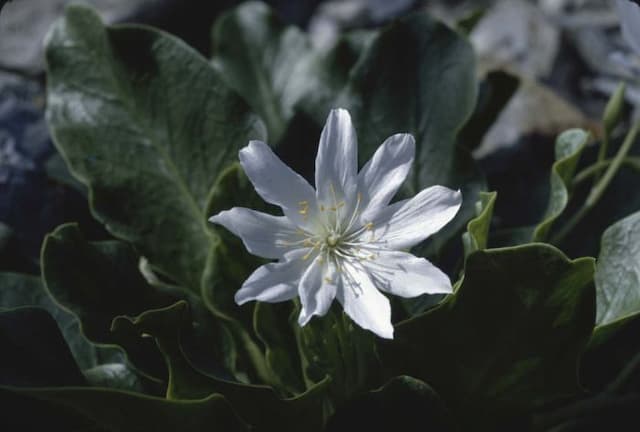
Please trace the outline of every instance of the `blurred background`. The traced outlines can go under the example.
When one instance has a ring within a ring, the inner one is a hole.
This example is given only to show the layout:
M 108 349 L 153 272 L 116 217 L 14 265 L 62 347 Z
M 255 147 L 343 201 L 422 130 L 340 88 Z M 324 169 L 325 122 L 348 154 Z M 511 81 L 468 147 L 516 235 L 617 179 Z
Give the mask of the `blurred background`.
M 584 127 L 598 133 L 599 118 L 606 101 L 621 80 L 627 81 L 627 114 L 633 115 L 634 107 L 640 106 L 640 62 L 622 39 L 614 1 L 606 0 L 325 0 L 268 0 L 269 5 L 286 21 L 308 31 L 315 45 L 329 45 L 341 31 L 362 28 L 376 28 L 417 9 L 425 9 L 451 25 L 465 23 L 478 57 L 478 76 L 492 70 L 503 70 L 519 79 L 519 89 L 473 153 L 488 176 L 489 184 L 501 184 L 501 201 L 511 206 L 498 212 L 499 216 L 523 225 L 531 209 L 540 204 L 531 198 L 529 189 L 536 179 L 548 176 L 548 168 L 553 160 L 553 142 L 557 133 L 569 127 Z M 0 13 L 0 270 L 37 272 L 37 258 L 43 236 L 61 223 L 78 220 L 89 237 L 95 239 L 107 236 L 89 215 L 85 189 L 70 176 L 50 140 L 44 118 L 46 81 L 43 54 L 43 39 L 53 21 L 63 13 L 67 0 L 0 0 L 4 6 Z M 241 2 L 233 0 L 86 0 L 110 23 L 136 22 L 155 26 L 178 36 L 205 55 L 209 55 L 211 26 L 219 13 Z

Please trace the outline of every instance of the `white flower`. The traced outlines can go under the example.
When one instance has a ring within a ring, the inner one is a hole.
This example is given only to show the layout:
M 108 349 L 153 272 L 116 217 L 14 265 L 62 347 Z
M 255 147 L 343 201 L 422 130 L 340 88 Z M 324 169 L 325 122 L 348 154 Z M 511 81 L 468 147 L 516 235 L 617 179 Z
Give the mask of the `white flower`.
M 640 55 L 640 6 L 632 1 L 626 0 L 617 0 L 616 4 L 618 13 L 621 23 L 623 36 L 624 36 L 627 42 L 638 55 Z
M 315 189 L 302 177 L 287 166 L 263 142 L 253 141 L 239 152 L 241 165 L 258 193 L 264 200 L 282 208 L 285 216 L 274 216 L 249 209 L 236 207 L 211 217 L 210 221 L 223 226 L 241 238 L 248 251 L 254 255 L 279 260 L 260 267 L 247 279 L 234 298 L 239 305 L 249 301 L 281 302 L 300 296 L 301 308 L 299 323 L 302 327 L 315 315 L 325 315 L 335 297 L 339 300 L 347 314 L 359 325 L 385 338 L 393 338 L 390 302 L 380 291 L 405 297 L 452 292 L 451 282 L 445 274 L 426 260 L 403 251 L 417 244 L 439 230 L 455 216 L 461 204 L 461 193 L 441 186 L 434 186 L 423 190 L 415 197 L 389 205 L 390 201 L 407 176 L 414 158 L 415 146 L 413 137 L 408 134 L 396 134 L 387 139 L 361 171 L 357 173 L 357 139 L 348 111 L 341 109 L 331 111 L 323 130 L 316 159 Z

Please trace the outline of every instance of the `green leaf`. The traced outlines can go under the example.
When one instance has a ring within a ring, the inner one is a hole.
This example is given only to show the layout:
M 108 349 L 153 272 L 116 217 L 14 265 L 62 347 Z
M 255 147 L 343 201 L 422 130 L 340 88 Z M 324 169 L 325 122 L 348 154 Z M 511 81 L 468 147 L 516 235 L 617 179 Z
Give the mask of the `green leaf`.
M 309 37 L 298 28 L 284 23 L 264 2 L 245 2 L 221 16 L 215 23 L 212 33 L 212 64 L 219 71 L 230 87 L 236 90 L 262 118 L 266 123 L 271 145 L 280 144 L 290 138 L 292 124 L 301 109 L 312 116 L 318 125 L 322 125 L 330 109 L 335 107 L 336 99 L 346 84 L 350 70 L 371 38 L 372 32 L 359 31 L 345 34 L 332 45 L 324 49 L 314 47 Z M 295 142 L 295 146 L 298 150 L 301 142 Z
M 159 377 L 163 376 L 163 367 L 156 355 L 155 347 L 149 341 L 132 346 L 118 339 L 111 331 L 111 322 L 115 316 L 126 314 L 137 314 L 147 309 L 167 305 L 175 301 L 173 296 L 159 291 L 147 283 L 138 269 L 138 256 L 131 246 L 119 241 L 87 242 L 76 224 L 66 224 L 59 227 L 44 239 L 41 262 L 43 277 L 47 289 L 58 303 L 78 317 L 84 334 L 93 342 L 101 344 L 117 344 L 123 346 L 134 364 L 154 376 Z
M 569 200 L 569 188 L 578 163 L 581 155 L 586 145 L 590 138 L 590 134 L 586 131 L 579 129 L 571 129 L 560 134 L 556 140 L 555 149 L 555 162 L 552 167 L 550 181 L 550 193 L 548 206 L 542 221 L 538 224 L 533 233 L 532 240 L 534 242 L 544 241 L 551 229 L 553 224 L 564 211 Z
M 357 128 L 361 160 L 367 160 L 387 137 L 400 132 L 409 132 L 416 138 L 416 151 L 415 164 L 406 184 L 406 192 L 412 195 L 429 186 L 439 184 L 461 189 L 464 201 L 462 209 L 451 223 L 430 241 L 437 251 L 442 243 L 460 230 L 473 215 L 478 194 L 484 187 L 484 181 L 467 150 L 456 145 L 456 136 L 471 115 L 476 105 L 475 59 L 471 45 L 465 38 L 421 12 L 395 22 L 378 34 L 370 44 L 350 73 L 350 81 L 339 103 L 350 110 Z
M 467 232 L 463 233 L 462 237 L 464 249 L 465 257 L 478 250 L 483 250 L 487 248 L 489 230 L 497 193 L 493 192 L 488 193 L 482 192 L 479 200 L 476 204 L 476 208 L 477 216 L 467 224 Z
M 579 392 L 576 370 L 579 358 L 593 329 L 595 297 L 593 283 L 594 261 L 591 257 L 570 260 L 554 247 L 543 244 L 532 244 L 519 247 L 478 251 L 467 258 L 464 278 L 457 292 L 441 305 L 420 316 L 396 326 L 395 340 L 380 344 L 382 360 L 388 376 L 408 374 L 431 384 L 467 428 L 492 430 L 501 424 L 508 423 L 544 402 Z
M 198 293 L 207 257 L 217 238 L 207 224 L 206 206 L 213 182 L 223 168 L 237 157 L 237 150 L 251 139 L 264 139 L 264 128 L 239 97 L 225 85 L 206 60 L 182 42 L 168 34 L 142 26 L 123 26 L 105 27 L 95 13 L 85 7 L 70 6 L 63 18 L 54 25 L 47 38 L 48 92 L 47 117 L 55 143 L 75 176 L 88 187 L 92 213 L 117 238 L 129 241 L 150 261 L 154 268 L 186 288 Z
M 10 309 L 20 307 L 32 306 L 44 309 L 55 319 L 74 358 L 78 365 L 82 369 L 92 368 L 99 364 L 110 361 L 118 361 L 122 354 L 113 348 L 99 347 L 89 342 L 81 332 L 79 323 L 76 317 L 61 308 L 46 291 L 40 278 L 35 276 L 13 273 L 0 273 L 0 309 Z
M 490 71 L 480 83 L 476 107 L 473 114 L 469 120 L 464 126 L 459 135 L 459 142 L 467 148 L 472 150 L 480 146 L 484 137 L 513 96 L 518 88 L 520 81 L 518 77 L 502 70 Z
M 267 5 L 261 2 L 247 2 L 221 16 L 216 22 L 213 31 L 213 65 L 224 77 L 229 85 L 239 93 L 264 120 L 268 128 L 270 142 L 275 143 L 281 139 L 294 113 L 295 105 L 307 90 L 311 44 L 307 36 L 296 27 L 284 25 L 271 11 Z
M 92 387 L 101 387 L 133 391 L 139 393 L 147 393 L 149 385 L 148 381 L 144 381 L 140 375 L 134 370 L 124 363 L 105 363 L 83 371 L 84 377 Z
M 45 238 L 42 250 L 42 268 L 43 278 L 47 289 L 58 302 L 76 315 L 82 323 L 83 330 L 91 340 L 101 343 L 111 343 L 110 327 L 112 319 L 116 316 L 126 314 L 137 314 L 147 309 L 160 307 L 173 303 L 174 297 L 149 285 L 138 269 L 139 257 L 132 247 L 125 243 L 115 240 L 95 242 L 87 241 L 76 224 L 64 224 L 57 228 Z
M 264 382 L 270 382 L 270 375 L 266 368 L 265 359 L 256 337 L 251 331 L 253 327 L 253 303 L 239 308 L 234 299 L 234 295 L 253 271 L 266 261 L 249 254 L 239 238 L 221 229 L 220 239 L 211 250 L 202 279 L 202 298 L 207 307 L 222 321 L 236 344 L 235 348 L 240 355 L 232 358 L 228 367 L 237 377 L 247 381 L 256 378 Z M 213 214 L 237 206 L 262 210 L 267 207 L 255 191 L 237 162 L 222 172 L 211 191 L 207 214 Z M 249 360 L 248 365 L 241 362 Z
M 413 193 L 426 185 L 450 183 L 454 178 L 457 150 L 455 144 L 456 135 L 475 109 L 476 95 L 475 62 L 472 48 L 468 41 L 441 23 L 434 20 L 426 13 L 416 13 L 391 25 L 378 34 L 353 69 L 344 100 L 352 111 L 358 127 L 359 147 L 363 160 L 367 160 L 386 138 L 398 132 L 409 132 L 416 137 L 416 160 L 417 168 L 413 170 L 410 180 Z
M 8 425 L 11 430 L 39 430 L 45 427 L 49 430 L 54 424 L 57 430 L 77 430 L 103 432 L 135 432 L 144 431 L 173 432 L 177 431 L 190 432 L 212 431 L 217 432 L 230 432 L 249 431 L 237 417 L 225 399 L 219 395 L 211 395 L 201 399 L 174 401 L 117 390 L 86 388 L 34 389 L 0 388 L 0 396 L 3 401 L 3 425 Z
M 2 347 L 2 354 L 0 358 L 0 385 L 33 386 L 85 385 L 85 381 L 55 321 L 47 311 L 36 307 L 23 307 L 0 312 L 0 343 Z
M 444 403 L 434 390 L 427 384 L 417 379 L 407 376 L 400 376 L 392 379 L 381 388 L 366 394 L 348 403 L 339 409 L 329 423 L 327 430 L 332 432 L 351 430 L 354 425 L 358 425 L 358 430 L 371 431 L 386 431 L 397 430 L 400 423 L 403 432 L 420 431 L 433 431 L 444 432 L 457 430 Z
M 309 387 L 306 392 L 296 397 L 288 399 L 280 399 L 270 387 L 249 385 L 213 378 L 196 369 L 185 355 L 182 344 L 182 335 L 185 329 L 189 327 L 188 308 L 186 302 L 179 302 L 166 308 L 148 311 L 135 318 L 121 317 L 114 320 L 114 326 L 119 330 L 128 329 L 141 335 L 151 335 L 155 340 L 166 361 L 170 376 L 167 397 L 174 400 L 191 399 L 215 392 L 224 395 L 241 418 L 259 431 L 277 430 L 282 431 L 297 431 L 302 423 L 308 431 L 320 431 L 324 422 L 323 402 L 326 388 L 330 381 L 328 378 L 314 386 Z
M 596 321 L 598 325 L 606 325 L 623 318 L 640 312 L 640 211 L 617 222 L 608 228 L 602 235 L 600 254 L 598 258 L 595 277 L 597 301 L 597 316 Z
M 291 302 L 271 303 L 257 302 L 254 311 L 254 328 L 257 335 L 265 347 L 265 362 L 271 376 L 270 384 L 285 395 L 293 395 L 302 393 L 304 386 L 301 367 L 301 362 L 294 328 L 297 324 L 294 308 Z

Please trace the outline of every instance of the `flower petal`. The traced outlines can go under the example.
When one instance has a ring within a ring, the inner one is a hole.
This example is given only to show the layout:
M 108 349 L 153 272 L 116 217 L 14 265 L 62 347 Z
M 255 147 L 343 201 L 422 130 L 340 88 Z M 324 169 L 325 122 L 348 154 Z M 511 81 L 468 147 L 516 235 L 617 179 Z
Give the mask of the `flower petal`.
M 330 113 L 322 132 L 315 164 L 316 171 L 315 176 L 318 204 L 327 207 L 337 206 L 343 199 L 353 197 L 356 191 L 357 183 L 357 137 L 348 111 L 341 109 L 334 109 Z
M 240 162 L 245 172 L 252 183 L 257 193 L 267 202 L 280 206 L 287 217 L 294 223 L 303 228 L 309 227 L 317 208 L 315 198 L 315 191 L 303 177 L 296 173 L 280 160 L 265 143 L 258 141 L 251 141 L 249 145 L 240 150 L 239 154 Z
M 337 299 L 342 305 L 344 310 L 351 319 L 363 328 L 371 331 L 384 338 L 392 339 L 394 330 L 391 321 L 391 307 L 388 299 L 376 289 L 364 268 L 343 261 L 341 283 L 337 292 Z
M 409 253 L 398 251 L 380 251 L 373 260 L 366 262 L 365 266 L 375 286 L 379 289 L 398 296 L 412 298 L 423 294 L 452 293 L 452 287 L 448 276 L 426 259 L 417 257 Z
M 619 17 L 621 24 L 623 35 L 627 42 L 636 53 L 640 56 L 640 6 L 629 0 L 617 0 L 617 8 Z
M 223 226 L 241 239 L 246 248 L 251 254 L 266 258 L 280 258 L 292 248 L 290 244 L 297 240 L 296 227 L 285 216 L 275 216 L 245 208 L 235 207 L 227 211 L 223 211 L 211 217 L 209 221 Z
M 415 140 L 411 134 L 397 134 L 388 138 L 379 148 L 363 168 L 358 175 L 358 190 L 360 194 L 362 214 L 361 220 L 370 220 L 375 213 L 388 204 L 406 178 L 414 159 L 415 151 Z
M 306 254 L 307 249 L 297 249 L 286 254 L 284 261 L 264 265 L 255 270 L 243 284 L 241 288 L 235 295 L 235 300 L 237 304 L 241 305 L 249 301 L 255 300 L 273 303 L 280 302 L 292 299 L 296 297 L 298 293 L 298 285 L 300 278 L 308 265 L 308 263 L 301 258 Z
M 325 265 L 321 256 L 317 256 L 300 281 L 299 288 L 299 293 L 301 304 L 301 309 L 298 321 L 301 326 L 306 325 L 313 316 L 322 316 L 326 314 L 336 295 L 338 278 L 336 274 L 335 265 L 331 264 Z
M 371 234 L 364 233 L 363 235 L 371 235 L 375 241 L 383 244 L 386 249 L 405 249 L 414 246 L 442 228 L 456 215 L 462 203 L 462 197 L 460 192 L 441 186 L 433 186 L 423 190 L 417 195 L 412 198 L 389 206 L 378 214 L 372 224 Z

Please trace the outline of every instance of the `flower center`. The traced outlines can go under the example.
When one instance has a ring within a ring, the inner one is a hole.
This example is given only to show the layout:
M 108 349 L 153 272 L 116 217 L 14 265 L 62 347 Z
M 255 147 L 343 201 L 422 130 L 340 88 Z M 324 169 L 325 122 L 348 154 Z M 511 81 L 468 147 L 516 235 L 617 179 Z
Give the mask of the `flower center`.
M 340 237 L 334 233 L 331 233 L 326 237 L 325 242 L 328 248 L 334 248 L 338 245 L 340 241 Z

